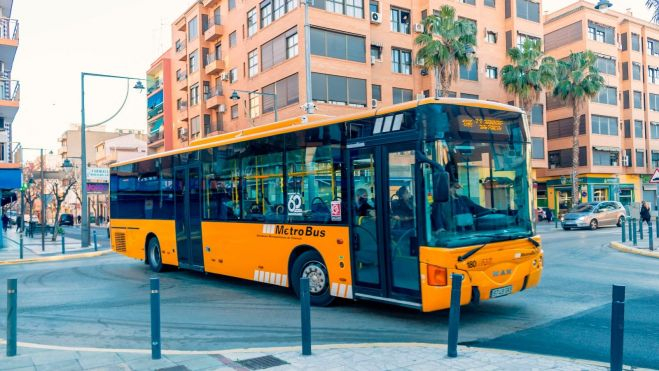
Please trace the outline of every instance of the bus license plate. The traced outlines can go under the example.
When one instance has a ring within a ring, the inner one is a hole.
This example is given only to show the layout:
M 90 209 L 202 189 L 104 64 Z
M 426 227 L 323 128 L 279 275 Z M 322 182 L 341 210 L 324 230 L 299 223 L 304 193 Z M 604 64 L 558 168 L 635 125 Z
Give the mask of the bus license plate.
M 512 292 L 512 285 L 508 285 L 510 286 L 501 287 L 501 288 L 492 289 L 490 293 L 490 298 L 495 298 L 511 294 Z

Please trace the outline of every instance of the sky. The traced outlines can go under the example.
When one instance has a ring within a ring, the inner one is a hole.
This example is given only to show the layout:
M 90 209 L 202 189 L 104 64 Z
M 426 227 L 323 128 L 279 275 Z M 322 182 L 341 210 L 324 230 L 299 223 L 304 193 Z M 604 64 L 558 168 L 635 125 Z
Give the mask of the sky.
M 79 123 L 81 119 L 80 73 L 89 72 L 143 78 L 151 63 L 171 45 L 171 23 L 192 4 L 193 0 L 115 0 L 109 3 L 96 0 L 39 1 L 37 7 L 34 1 L 15 0 L 11 17 L 20 21 L 20 41 L 12 72 L 12 79 L 21 81 L 21 105 L 14 122 L 14 141 L 21 142 L 23 146 L 52 149 L 55 154 L 59 145 L 57 139 L 73 123 Z M 103 121 L 114 114 L 120 108 L 128 90 L 126 103 L 121 112 L 106 125 L 108 130 L 122 128 L 146 130 L 146 93 L 127 88 L 127 81 L 102 78 L 85 78 L 86 120 L 88 125 Z M 644 6 L 645 0 L 611 0 L 614 5 L 613 9 L 622 12 L 631 7 L 635 16 L 649 20 L 649 12 Z M 544 10 L 551 12 L 570 4 L 573 0 L 543 0 Z

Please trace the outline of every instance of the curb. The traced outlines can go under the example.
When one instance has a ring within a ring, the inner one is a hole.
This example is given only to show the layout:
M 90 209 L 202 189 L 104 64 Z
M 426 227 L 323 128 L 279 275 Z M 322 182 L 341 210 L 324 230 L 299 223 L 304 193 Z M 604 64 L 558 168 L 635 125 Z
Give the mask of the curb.
M 282 346 L 280 347 L 269 347 L 241 348 L 218 350 L 195 351 L 175 350 L 162 350 L 162 355 L 229 355 L 238 356 L 242 354 L 258 353 L 259 354 L 274 354 L 284 352 L 302 352 L 301 346 Z M 421 343 L 414 342 L 410 343 L 388 343 L 376 342 L 378 343 L 326 344 L 313 345 L 313 349 L 318 350 L 356 349 L 375 348 L 431 348 L 441 350 L 446 350 L 447 344 Z M 128 349 L 106 348 L 80 347 L 74 347 L 40 344 L 24 342 L 17 342 L 18 347 L 37 349 L 79 352 L 151 354 L 151 349 Z M 582 359 L 541 354 L 520 352 L 511 350 L 507 350 L 473 347 L 459 344 L 458 349 L 462 352 L 472 350 L 487 353 L 510 354 L 525 354 L 535 356 L 542 358 L 573 362 L 582 365 L 593 366 L 605 368 L 609 367 L 609 363 Z M 624 365 L 622 370 L 634 370 L 639 371 L 647 369 L 633 367 Z M 7 344 L 5 339 L 0 338 L 0 345 Z
M 619 251 L 627 253 L 649 257 L 655 258 L 659 259 L 659 252 L 652 252 L 629 247 L 620 243 L 613 241 L 608 245 L 612 248 Z
M 111 250 L 106 250 L 102 251 L 99 251 L 83 253 L 75 253 L 68 255 L 64 255 L 44 257 L 39 258 L 19 259 L 3 261 L 0 261 L 0 266 L 5 265 L 11 265 L 26 264 L 58 261 L 78 259 L 87 258 L 97 257 L 107 255 L 114 252 Z

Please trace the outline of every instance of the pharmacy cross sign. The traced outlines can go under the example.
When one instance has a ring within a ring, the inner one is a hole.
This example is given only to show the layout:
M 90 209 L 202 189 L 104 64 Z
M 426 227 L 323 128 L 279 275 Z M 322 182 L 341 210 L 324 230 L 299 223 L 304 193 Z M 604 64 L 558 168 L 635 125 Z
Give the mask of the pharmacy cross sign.
M 651 178 L 649 182 L 650 183 L 659 183 L 659 168 L 655 169 L 654 173 Z

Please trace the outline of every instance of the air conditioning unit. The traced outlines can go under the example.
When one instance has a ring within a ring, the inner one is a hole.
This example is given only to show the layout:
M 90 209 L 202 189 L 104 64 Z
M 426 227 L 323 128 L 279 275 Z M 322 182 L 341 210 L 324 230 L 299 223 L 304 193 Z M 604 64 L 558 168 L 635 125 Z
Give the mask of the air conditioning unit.
M 187 135 L 188 133 L 187 128 L 180 128 L 179 131 L 179 137 L 182 139 L 187 139 Z
M 371 12 L 370 15 L 370 19 L 371 23 L 377 24 L 381 24 L 382 22 L 381 17 L 382 19 L 381 13 L 375 12 Z
M 221 73 L 220 77 L 222 81 L 228 81 L 229 79 L 229 74 L 225 72 L 223 73 Z
M 425 61 L 424 58 L 418 58 L 417 60 L 416 58 L 415 64 L 418 66 L 423 66 L 425 65 Z
M 421 100 L 426 98 L 424 93 L 417 93 L 416 96 L 416 100 Z
M 371 65 L 374 65 L 376 63 L 377 59 L 377 57 L 375 56 L 371 56 Z
M 422 33 L 424 32 L 424 28 L 423 24 L 419 23 L 415 23 L 414 26 L 414 31 L 417 33 Z
M 224 104 L 220 104 L 218 107 L 218 111 L 222 113 L 226 112 L 226 106 Z

